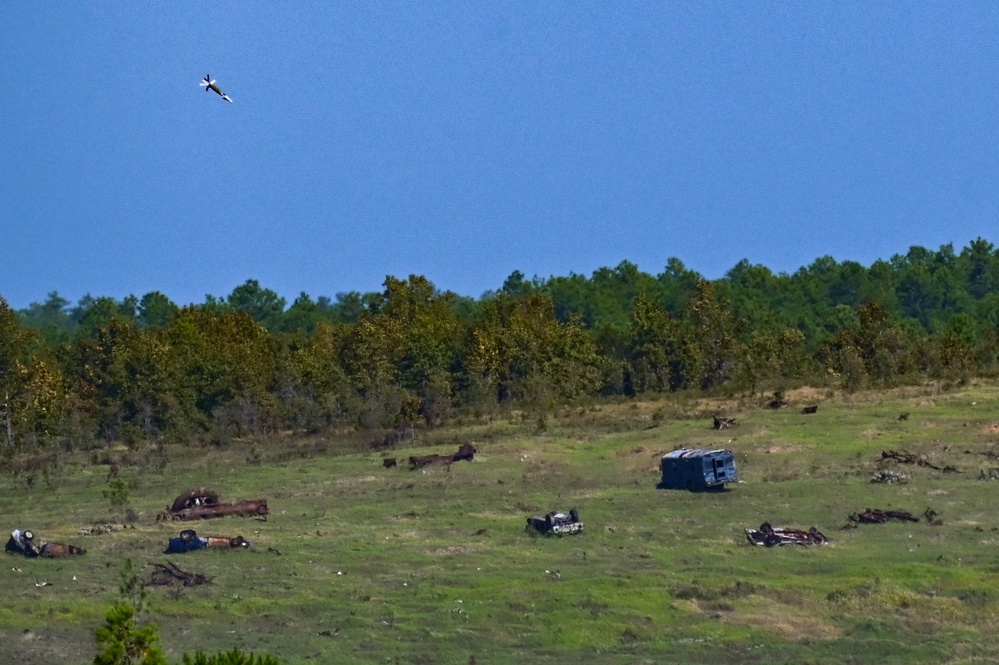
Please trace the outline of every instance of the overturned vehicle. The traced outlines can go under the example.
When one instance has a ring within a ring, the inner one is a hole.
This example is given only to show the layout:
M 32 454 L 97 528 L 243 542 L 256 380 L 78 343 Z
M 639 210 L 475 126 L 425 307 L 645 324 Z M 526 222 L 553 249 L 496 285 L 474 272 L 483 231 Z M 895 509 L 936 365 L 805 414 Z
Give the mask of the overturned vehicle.
M 178 538 L 170 538 L 165 553 L 184 553 L 207 548 L 218 549 L 242 549 L 250 547 L 250 543 L 241 536 L 231 537 L 207 536 L 199 536 L 192 528 L 181 531 Z
M 5 551 L 9 554 L 17 554 L 31 558 L 37 557 L 52 558 L 85 554 L 86 550 L 77 546 L 61 543 L 36 542 L 32 531 L 14 529 L 5 547 Z
M 549 512 L 543 517 L 528 517 L 525 530 L 533 534 L 556 535 L 577 534 L 583 531 L 584 525 L 579 519 L 578 511 L 574 507 L 567 515 L 556 512 Z
M 765 521 L 757 530 L 745 529 L 747 539 L 752 545 L 770 547 L 792 545 L 812 545 L 829 543 L 828 538 L 813 526 L 808 531 L 788 528 L 775 528 Z
M 239 516 L 253 516 L 265 519 L 269 512 L 267 500 L 263 499 L 250 500 L 233 503 L 220 503 L 218 494 L 205 488 L 198 488 L 187 492 L 177 497 L 171 506 L 157 516 L 157 521 L 207 519 L 232 515 Z

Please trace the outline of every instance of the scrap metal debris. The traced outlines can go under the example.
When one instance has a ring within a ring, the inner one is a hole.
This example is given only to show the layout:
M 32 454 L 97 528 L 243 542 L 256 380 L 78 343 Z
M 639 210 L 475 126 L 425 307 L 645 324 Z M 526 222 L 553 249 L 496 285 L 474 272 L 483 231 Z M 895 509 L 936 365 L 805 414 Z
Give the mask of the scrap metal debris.
M 190 586 L 210 584 L 213 579 L 202 574 L 186 571 L 170 561 L 165 564 L 156 563 L 150 564 L 154 569 L 148 584 L 162 586 L 171 586 L 180 584 L 186 587 Z
M 946 470 L 949 468 L 941 467 L 937 466 L 929 462 L 925 455 L 918 456 L 905 450 L 888 450 L 881 453 L 881 461 L 893 461 L 897 463 L 908 464 L 914 464 L 918 466 L 923 466 L 938 470 Z M 953 466 L 948 469 L 953 470 Z
M 918 522 L 919 518 L 906 511 L 899 511 L 874 509 L 866 508 L 863 512 L 849 515 L 850 520 L 858 523 L 883 524 L 893 520 L 899 521 Z
M 890 460 L 898 463 L 913 464 L 918 464 L 921 462 L 925 462 L 925 457 L 918 456 L 905 450 L 883 450 L 881 454 L 881 461 Z
M 244 501 L 233 503 L 220 503 L 217 493 L 205 488 L 198 488 L 189 491 L 177 497 L 171 506 L 157 516 L 157 521 L 177 520 L 207 519 L 229 515 L 244 516 L 255 516 L 265 520 L 269 510 L 266 499 L 260 499 Z
M 718 430 L 724 429 L 732 426 L 736 425 L 736 418 L 728 418 L 713 416 L 713 429 Z
M 880 463 L 892 462 L 904 464 L 914 464 L 918 466 L 929 468 L 947 473 L 960 473 L 960 470 L 954 466 L 948 465 L 941 467 L 930 462 L 925 455 L 916 455 L 905 450 L 889 450 L 882 451 Z
M 87 526 L 80 528 L 80 535 L 98 535 L 112 533 L 117 529 L 111 524 L 94 524 L 96 525 Z
M 769 547 L 791 545 L 804 545 L 827 544 L 829 539 L 813 526 L 808 531 L 786 528 L 775 528 L 765 521 L 758 530 L 744 529 L 748 540 L 752 545 Z
M 893 484 L 898 483 L 908 483 L 908 477 L 906 474 L 890 470 L 880 470 L 874 474 L 871 480 L 871 483 Z

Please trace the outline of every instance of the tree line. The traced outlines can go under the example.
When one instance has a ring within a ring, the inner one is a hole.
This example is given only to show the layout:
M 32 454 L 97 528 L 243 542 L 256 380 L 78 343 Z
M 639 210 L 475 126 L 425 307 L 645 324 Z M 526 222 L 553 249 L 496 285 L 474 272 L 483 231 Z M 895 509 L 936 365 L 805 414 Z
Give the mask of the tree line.
M 660 275 L 647 274 L 627 262 L 591 274 L 529 279 L 515 271 L 500 288 L 473 299 L 441 291 L 423 276 L 387 277 L 382 292 L 339 294 L 333 299 L 302 294 L 291 303 L 252 279 L 225 297 L 180 307 L 160 292 L 121 299 L 85 296 L 74 306 L 56 293 L 17 312 L 0 297 L 0 421 L 8 451 L 55 441 L 84 446 L 95 441 L 188 440 L 222 441 L 256 432 L 340 428 L 395 431 L 438 426 L 463 413 L 483 414 L 509 405 L 544 410 L 573 399 L 691 391 L 739 391 L 758 395 L 806 383 L 846 388 L 885 387 L 932 378 L 962 379 L 995 373 L 999 359 L 999 251 L 980 237 L 957 253 L 950 244 L 933 251 L 918 247 L 867 267 L 825 256 L 789 275 L 741 261 L 718 280 L 708 280 L 671 257 Z

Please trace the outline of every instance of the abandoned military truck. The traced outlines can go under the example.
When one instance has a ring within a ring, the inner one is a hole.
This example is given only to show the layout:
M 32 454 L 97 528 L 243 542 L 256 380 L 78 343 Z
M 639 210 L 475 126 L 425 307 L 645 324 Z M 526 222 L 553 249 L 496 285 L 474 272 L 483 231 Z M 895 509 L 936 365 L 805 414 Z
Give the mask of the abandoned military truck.
M 677 449 L 664 455 L 661 461 L 662 480 L 658 486 L 661 489 L 684 489 L 692 491 L 700 491 L 716 489 L 724 489 L 724 485 L 737 480 L 737 473 L 733 452 L 725 450 Z

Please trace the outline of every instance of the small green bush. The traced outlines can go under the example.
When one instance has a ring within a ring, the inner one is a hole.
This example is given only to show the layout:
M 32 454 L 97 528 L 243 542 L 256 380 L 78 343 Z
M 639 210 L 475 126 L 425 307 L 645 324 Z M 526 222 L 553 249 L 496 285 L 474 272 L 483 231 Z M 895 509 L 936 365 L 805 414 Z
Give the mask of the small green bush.
M 187 654 L 183 655 L 183 665 L 280 665 L 280 661 L 272 656 L 265 654 L 261 655 L 247 654 L 237 649 L 230 651 L 208 656 L 201 652 L 197 652 L 193 657 Z
M 137 627 L 134 620 L 135 609 L 127 603 L 118 603 L 111 608 L 106 617 L 106 625 L 95 631 L 96 643 L 102 650 L 94 659 L 94 665 L 168 665 L 164 654 L 157 644 L 159 640 L 158 630 L 155 624 L 148 624 L 142 627 Z
M 108 480 L 107 485 L 107 489 L 103 490 L 102 494 L 110 502 L 112 509 L 119 510 L 128 505 L 130 500 L 130 494 L 128 486 L 122 479 L 115 477 Z

